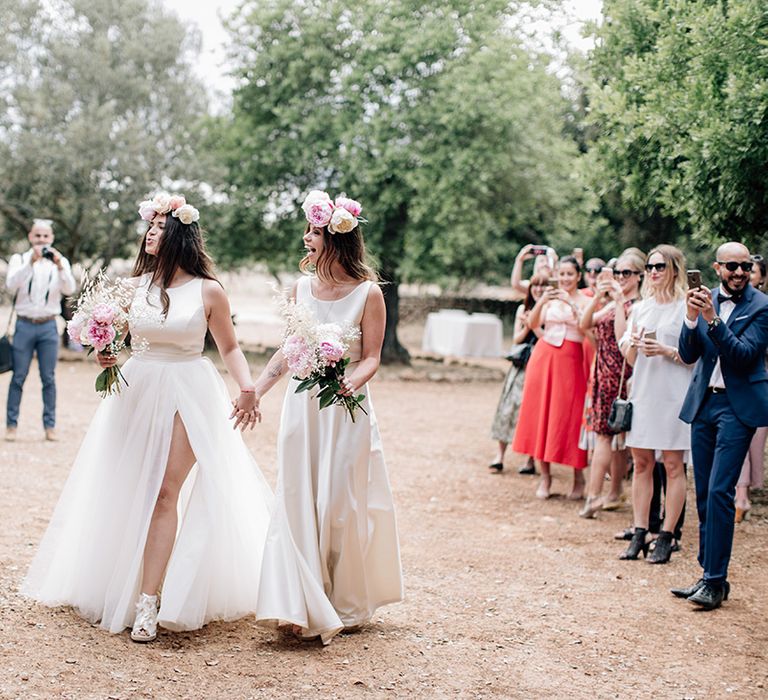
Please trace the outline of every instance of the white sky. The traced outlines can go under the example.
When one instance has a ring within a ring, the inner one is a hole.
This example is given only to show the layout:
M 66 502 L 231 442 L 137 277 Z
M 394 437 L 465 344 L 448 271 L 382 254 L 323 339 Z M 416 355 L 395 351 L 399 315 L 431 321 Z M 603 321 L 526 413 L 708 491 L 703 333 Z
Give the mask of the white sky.
M 198 72 L 212 96 L 214 105 L 225 103 L 234 83 L 226 77 L 225 48 L 228 36 L 219 17 L 231 15 L 241 0 L 160 0 L 163 4 L 186 22 L 191 22 L 198 26 L 202 37 L 202 47 L 198 63 Z M 602 0 L 562 0 L 563 12 L 553 22 L 562 32 L 567 41 L 584 52 L 591 47 L 591 43 L 580 36 L 583 21 L 600 19 Z M 553 28 L 551 23 L 549 27 L 542 27 L 542 31 Z

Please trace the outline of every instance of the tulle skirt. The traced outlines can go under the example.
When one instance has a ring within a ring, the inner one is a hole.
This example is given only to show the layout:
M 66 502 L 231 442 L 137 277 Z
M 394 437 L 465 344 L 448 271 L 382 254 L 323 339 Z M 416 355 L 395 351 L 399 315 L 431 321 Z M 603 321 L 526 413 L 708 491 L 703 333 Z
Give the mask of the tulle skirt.
M 527 366 L 519 417 L 512 448 L 516 453 L 532 455 L 537 460 L 567 465 L 579 469 L 585 468 L 587 463 L 587 452 L 578 446 L 586 391 L 582 343 L 565 340 L 560 348 L 543 341 L 537 343 Z
M 129 384 L 120 394 L 106 398 L 97 410 L 81 446 L 44 537 L 21 589 L 23 594 L 49 606 L 69 605 L 85 618 L 116 634 L 133 623 L 135 602 L 139 592 L 144 547 L 151 518 L 165 471 L 175 413 L 182 419 L 197 462 L 185 482 L 178 504 L 179 520 L 176 539 L 162 588 L 159 624 L 173 630 L 192 630 L 212 620 L 233 620 L 256 610 L 263 548 L 272 506 L 272 493 L 240 435 L 228 419 L 232 407 L 224 382 L 207 358 L 171 361 L 134 357 L 125 364 L 123 372 Z

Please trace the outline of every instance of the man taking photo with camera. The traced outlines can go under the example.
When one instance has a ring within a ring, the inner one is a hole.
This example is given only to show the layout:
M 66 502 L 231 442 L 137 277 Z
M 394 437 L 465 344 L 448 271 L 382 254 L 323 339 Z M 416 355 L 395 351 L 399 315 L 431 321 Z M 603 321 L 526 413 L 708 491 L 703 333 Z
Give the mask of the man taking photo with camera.
M 26 253 L 13 255 L 9 262 L 5 286 L 14 294 L 17 319 L 13 340 L 13 373 L 9 388 L 7 401 L 6 440 L 15 441 L 23 387 L 34 355 L 36 352 L 42 385 L 43 411 L 43 423 L 46 440 L 55 440 L 56 402 L 55 370 L 58 357 L 59 339 L 56 318 L 61 309 L 61 296 L 74 294 L 76 286 L 69 263 L 53 246 L 54 236 L 51 220 L 36 219 L 28 235 L 31 247 Z

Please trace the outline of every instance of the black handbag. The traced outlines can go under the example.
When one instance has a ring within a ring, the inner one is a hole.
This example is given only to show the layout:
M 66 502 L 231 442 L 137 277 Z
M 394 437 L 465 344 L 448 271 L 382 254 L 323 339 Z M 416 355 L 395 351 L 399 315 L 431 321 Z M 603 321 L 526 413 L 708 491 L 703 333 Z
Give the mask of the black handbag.
M 506 356 L 506 359 L 511 362 L 514 367 L 522 369 L 526 366 L 530 357 L 533 347 L 534 342 L 528 342 L 512 345 L 509 352 Z
M 15 304 L 16 298 L 14 297 L 5 335 L 0 338 L 0 373 L 4 373 L 13 369 L 13 353 L 10 332 L 11 324 L 15 308 Z
M 617 398 L 613 401 L 607 422 L 609 429 L 615 433 L 623 433 L 631 429 L 633 407 L 631 401 L 620 398 L 624 380 L 624 375 L 626 364 L 626 357 L 622 364 L 620 383 Z

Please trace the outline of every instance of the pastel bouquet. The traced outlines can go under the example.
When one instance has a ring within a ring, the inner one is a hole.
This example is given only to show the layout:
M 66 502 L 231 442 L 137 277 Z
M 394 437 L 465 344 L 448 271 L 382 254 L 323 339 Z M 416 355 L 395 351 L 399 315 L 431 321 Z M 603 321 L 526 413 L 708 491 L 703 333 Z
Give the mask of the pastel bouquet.
M 89 354 L 95 351 L 116 355 L 125 347 L 128 325 L 128 310 L 135 291 L 130 284 L 119 278 L 113 284 L 106 275 L 100 272 L 95 278 L 85 280 L 74 315 L 67 325 L 67 331 L 70 338 L 85 347 L 89 347 Z M 97 377 L 95 383 L 96 390 L 102 397 L 121 392 L 121 381 L 128 385 L 118 365 L 104 369 Z
M 361 403 L 366 395 L 348 396 L 337 393 L 342 389 L 341 382 L 350 359 L 347 353 L 351 342 L 360 337 L 360 331 L 356 328 L 333 323 L 319 323 L 309 308 L 291 301 L 286 304 L 283 310 L 287 323 L 286 333 L 281 349 L 294 379 L 299 381 L 295 393 L 320 388 L 314 398 L 318 398 L 322 409 L 335 404 L 344 406 L 354 423 L 357 408 L 367 414 Z

